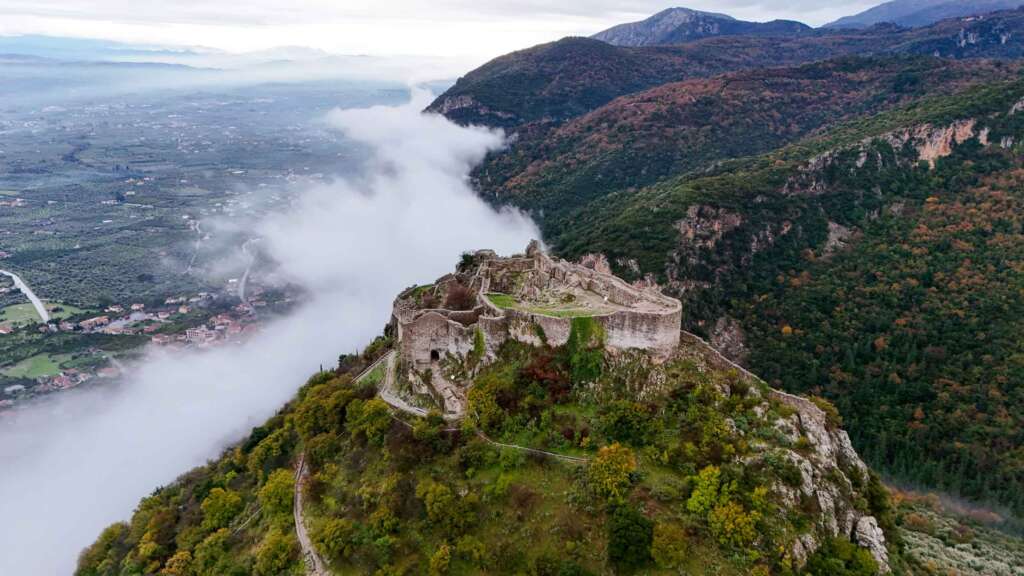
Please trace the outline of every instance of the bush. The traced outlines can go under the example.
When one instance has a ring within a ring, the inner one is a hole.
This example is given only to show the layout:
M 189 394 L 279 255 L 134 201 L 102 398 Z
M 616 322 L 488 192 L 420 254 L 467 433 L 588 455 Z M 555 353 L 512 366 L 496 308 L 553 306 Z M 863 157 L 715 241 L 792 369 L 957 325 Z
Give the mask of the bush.
M 365 401 L 361 400 L 354 400 L 349 403 L 346 410 L 346 419 L 352 438 L 363 435 L 369 443 L 381 445 L 392 425 L 392 420 L 388 406 L 384 401 L 378 398 Z
M 680 527 L 673 524 L 663 523 L 657 523 L 654 528 L 651 554 L 656 563 L 661 567 L 668 569 L 675 569 L 681 567 L 686 560 L 688 550 L 686 533 Z
M 448 544 L 442 544 L 432 556 L 430 559 L 429 567 L 431 576 L 441 576 L 448 573 L 451 560 L 451 550 Z
M 637 510 L 627 506 L 617 506 L 611 512 L 608 524 L 608 559 L 612 565 L 621 570 L 630 570 L 642 567 L 650 562 L 654 531 L 654 523 Z
M 653 441 L 655 420 L 649 412 L 640 404 L 628 401 L 613 401 L 603 410 L 601 416 L 601 424 L 602 432 L 614 441 L 627 443 L 636 446 L 643 446 Z
M 475 496 L 457 498 L 451 489 L 445 485 L 428 479 L 420 482 L 416 489 L 416 495 L 424 504 L 428 518 L 431 522 L 450 535 L 460 535 L 471 525 L 475 518 L 472 507 L 476 500 Z
M 598 379 L 603 372 L 604 358 L 604 342 L 605 336 L 603 327 L 597 320 L 591 317 L 578 317 L 572 319 L 570 333 L 565 349 L 573 384 L 589 383 Z
M 828 541 L 822 546 L 809 558 L 803 573 L 810 576 L 874 576 L 878 574 L 879 568 L 876 562 L 869 552 L 844 539 L 838 538 Z

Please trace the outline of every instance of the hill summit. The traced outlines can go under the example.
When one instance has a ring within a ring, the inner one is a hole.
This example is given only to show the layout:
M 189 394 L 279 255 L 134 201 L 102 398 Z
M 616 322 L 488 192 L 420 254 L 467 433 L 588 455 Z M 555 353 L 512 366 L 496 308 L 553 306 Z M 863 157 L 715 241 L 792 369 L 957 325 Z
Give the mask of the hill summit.
M 810 27 L 798 22 L 780 20 L 764 23 L 742 21 L 724 14 L 712 13 L 678 7 L 668 9 L 658 13 L 643 21 L 619 25 L 594 35 L 593 38 L 618 46 L 636 47 L 679 44 L 708 37 L 745 35 L 756 36 L 797 36 L 813 31 Z
M 775 391 L 692 335 L 679 331 L 681 304 L 645 286 L 632 286 L 610 274 L 599 256 L 574 264 L 547 256 L 535 242 L 525 254 L 502 258 L 487 250 L 465 254 L 454 273 L 399 295 L 389 329 L 361 355 L 342 357 L 336 370 L 315 375 L 286 408 L 217 460 L 144 499 L 130 522 L 111 525 L 80 558 L 78 576 L 107 576 L 118 574 L 281 575 L 314 574 L 513 574 L 556 575 L 717 573 L 722 574 L 873 574 L 888 572 L 902 560 L 887 547 L 886 532 L 897 534 L 887 492 L 854 451 L 834 408 L 823 400 L 802 398 Z

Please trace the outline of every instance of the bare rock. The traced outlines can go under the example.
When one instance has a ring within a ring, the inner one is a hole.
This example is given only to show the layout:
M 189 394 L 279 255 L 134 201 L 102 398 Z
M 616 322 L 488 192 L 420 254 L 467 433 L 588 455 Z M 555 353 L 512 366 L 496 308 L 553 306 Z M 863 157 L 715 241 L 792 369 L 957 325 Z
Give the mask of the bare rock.
M 746 343 L 746 335 L 738 321 L 728 316 L 723 316 L 718 319 L 712 329 L 710 336 L 711 344 L 727 358 L 740 364 L 744 364 L 750 355 Z
M 891 570 L 889 563 L 888 553 L 885 544 L 885 539 L 883 531 L 878 525 L 877 520 L 872 516 L 864 516 L 857 521 L 854 537 L 855 542 L 859 545 L 869 550 L 877 562 L 882 573 L 889 573 Z

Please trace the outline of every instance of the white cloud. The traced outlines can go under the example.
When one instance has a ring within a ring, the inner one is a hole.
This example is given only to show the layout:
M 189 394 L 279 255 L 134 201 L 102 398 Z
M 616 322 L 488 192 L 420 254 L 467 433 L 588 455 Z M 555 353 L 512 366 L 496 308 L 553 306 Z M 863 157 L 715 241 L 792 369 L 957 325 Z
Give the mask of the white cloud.
M 232 51 L 258 50 L 280 45 L 304 45 L 339 53 L 362 53 L 378 55 L 422 55 L 471 58 L 479 62 L 515 49 L 571 35 L 590 35 L 611 25 L 640 18 L 673 5 L 659 0 L 445 0 L 313 0 L 229 0 L 218 2 L 183 0 L 144 3 L 126 0 L 0 0 L 0 34 L 39 33 L 107 38 L 125 41 L 209 46 Z M 741 18 L 757 20 L 788 18 L 818 24 L 879 4 L 877 0 L 694 0 L 683 3 L 691 8 L 728 13 Z
M 140 497 L 208 459 L 276 411 L 319 365 L 331 366 L 339 353 L 356 351 L 378 333 L 388 319 L 391 300 L 402 288 L 449 272 L 463 250 L 490 247 L 505 253 L 521 250 L 539 233 L 528 219 L 515 211 L 495 212 L 476 197 L 466 183 L 467 169 L 488 151 L 503 144 L 501 134 L 484 130 L 459 128 L 438 117 L 418 114 L 428 98 L 420 92 L 409 106 L 335 112 L 330 121 L 351 138 L 375 150 L 374 167 L 363 181 L 338 183 L 307 191 L 294 209 L 271 217 L 255 227 L 267 252 L 279 260 L 281 273 L 312 291 L 312 302 L 294 315 L 280 321 L 243 346 L 180 354 L 153 354 L 122 387 L 66 393 L 0 422 L 0 574 L 48 575 L 71 574 L 79 549 L 93 541 L 105 525 L 127 518 Z

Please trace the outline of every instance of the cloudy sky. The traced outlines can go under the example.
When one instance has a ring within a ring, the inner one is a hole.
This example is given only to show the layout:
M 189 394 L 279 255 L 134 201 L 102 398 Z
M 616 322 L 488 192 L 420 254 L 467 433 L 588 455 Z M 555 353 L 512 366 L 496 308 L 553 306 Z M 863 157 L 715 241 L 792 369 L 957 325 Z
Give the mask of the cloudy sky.
M 261 50 L 281 46 L 303 46 L 340 54 L 411 55 L 484 59 L 519 48 L 569 35 L 589 35 L 615 23 L 639 19 L 673 5 L 728 13 L 739 18 L 762 21 L 778 18 L 798 19 L 814 26 L 877 4 L 882 0 L 679 0 L 679 4 L 669 0 L 0 0 L 0 35 L 37 34 L 100 38 L 123 41 L 209 47 L 236 52 Z

